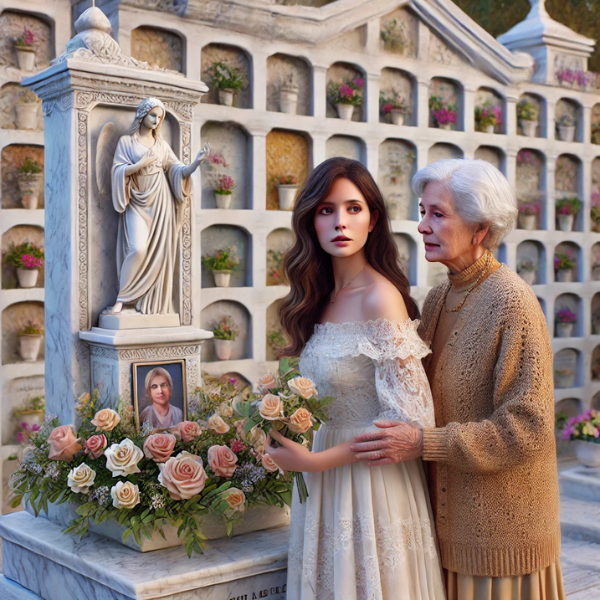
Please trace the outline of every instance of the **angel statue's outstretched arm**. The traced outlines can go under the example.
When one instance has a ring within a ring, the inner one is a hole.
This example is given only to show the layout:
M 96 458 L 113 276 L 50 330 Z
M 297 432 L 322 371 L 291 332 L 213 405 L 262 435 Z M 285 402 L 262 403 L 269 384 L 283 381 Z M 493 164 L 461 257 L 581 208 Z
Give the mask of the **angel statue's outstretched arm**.
M 210 152 L 210 143 L 206 143 L 203 148 L 198 154 L 195 160 L 189 165 L 185 167 L 182 171 L 182 175 L 185 177 L 189 177 L 199 166 L 208 156 Z

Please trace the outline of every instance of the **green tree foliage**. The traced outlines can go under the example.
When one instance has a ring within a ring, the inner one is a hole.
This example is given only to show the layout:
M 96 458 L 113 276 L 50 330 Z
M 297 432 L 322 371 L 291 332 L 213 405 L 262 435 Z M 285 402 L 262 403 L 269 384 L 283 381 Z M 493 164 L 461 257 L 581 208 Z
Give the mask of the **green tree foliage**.
M 454 0 L 455 4 L 491 34 L 495 37 L 507 31 L 519 22 L 524 20 L 530 9 L 529 0 Z M 573 30 L 591 39 L 600 40 L 600 2 L 596 0 L 547 0 L 546 9 L 553 19 L 564 24 Z M 588 70 L 600 73 L 600 43 L 588 62 Z

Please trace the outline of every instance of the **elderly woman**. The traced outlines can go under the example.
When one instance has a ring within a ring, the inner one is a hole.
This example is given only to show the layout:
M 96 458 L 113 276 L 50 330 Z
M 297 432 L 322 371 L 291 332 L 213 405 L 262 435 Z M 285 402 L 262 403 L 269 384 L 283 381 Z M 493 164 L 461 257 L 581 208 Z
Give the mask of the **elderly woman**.
M 512 270 L 498 262 L 491 252 L 511 229 L 517 213 L 515 197 L 504 175 L 485 161 L 447 159 L 432 164 L 415 174 L 413 189 L 420 198 L 421 221 L 418 228 L 423 237 L 428 262 L 442 262 L 449 270 L 448 279 L 432 289 L 425 300 L 420 333 L 426 343 L 431 343 L 432 354 L 424 360 L 432 391 L 437 427 L 421 429 L 400 422 L 377 422 L 379 430 L 354 437 L 353 452 L 373 466 L 422 457 L 429 465 L 429 484 L 449 600 L 561 600 L 565 598 L 559 561 L 560 547 L 559 496 L 555 450 L 552 350 L 545 318 L 534 293 Z
M 167 428 L 172 427 L 183 421 L 183 415 L 182 410 L 177 407 L 170 404 L 172 394 L 173 384 L 171 376 L 167 370 L 161 367 L 158 367 L 151 370 L 147 375 L 145 381 L 145 388 L 147 397 L 152 403 L 143 410 L 140 417 L 142 423 L 148 422 L 155 428 Z

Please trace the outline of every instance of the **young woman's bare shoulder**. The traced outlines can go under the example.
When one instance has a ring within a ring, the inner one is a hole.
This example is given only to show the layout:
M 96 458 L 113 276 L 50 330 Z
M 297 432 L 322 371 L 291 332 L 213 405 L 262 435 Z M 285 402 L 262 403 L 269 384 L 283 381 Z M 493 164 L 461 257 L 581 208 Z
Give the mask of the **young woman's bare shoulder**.
M 404 300 L 400 292 L 391 282 L 381 275 L 374 280 L 366 291 L 363 302 L 363 310 L 365 314 L 366 320 L 374 320 L 381 318 L 397 321 L 405 320 L 409 318 Z

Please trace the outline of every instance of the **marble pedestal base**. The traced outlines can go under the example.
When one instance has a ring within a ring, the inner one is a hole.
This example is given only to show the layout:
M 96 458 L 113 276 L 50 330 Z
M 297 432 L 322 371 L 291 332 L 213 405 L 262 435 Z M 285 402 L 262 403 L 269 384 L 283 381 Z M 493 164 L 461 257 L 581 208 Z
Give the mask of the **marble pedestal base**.
M 171 314 L 147 315 L 138 313 L 134 310 L 124 310 L 116 315 L 103 313 L 99 317 L 99 328 L 116 330 L 127 329 L 159 328 L 166 327 L 180 327 L 180 319 L 178 314 Z
M 600 468 L 592 468 L 581 465 L 576 466 L 576 467 L 562 471 L 559 476 L 559 482 L 561 493 L 570 497 L 585 501 L 600 502 Z
M 251 600 L 255 599 L 284 600 L 289 529 L 285 527 L 243 535 L 230 540 L 214 540 L 203 555 L 194 555 L 189 560 L 182 547 L 141 554 L 92 533 L 81 539 L 62 533 L 59 526 L 43 518 L 35 518 L 24 511 L 0 517 L 0 536 L 4 541 L 4 580 L 0 580 L 0 598 L 27 600 L 80 600 L 84 599 L 105 600 L 151 599 L 180 600 Z M 19 597 L 19 586 L 25 589 Z

